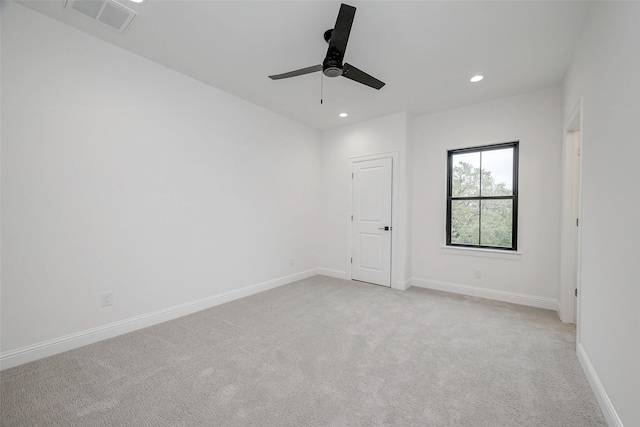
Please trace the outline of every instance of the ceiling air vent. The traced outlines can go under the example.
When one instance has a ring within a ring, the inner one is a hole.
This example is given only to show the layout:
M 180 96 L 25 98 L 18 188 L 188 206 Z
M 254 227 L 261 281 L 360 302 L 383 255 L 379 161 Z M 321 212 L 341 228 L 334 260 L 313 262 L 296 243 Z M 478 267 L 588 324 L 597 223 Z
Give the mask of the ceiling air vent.
M 125 31 L 138 14 L 134 11 L 112 0 L 66 0 L 65 4 L 65 8 L 73 10 L 100 22 L 122 33 Z

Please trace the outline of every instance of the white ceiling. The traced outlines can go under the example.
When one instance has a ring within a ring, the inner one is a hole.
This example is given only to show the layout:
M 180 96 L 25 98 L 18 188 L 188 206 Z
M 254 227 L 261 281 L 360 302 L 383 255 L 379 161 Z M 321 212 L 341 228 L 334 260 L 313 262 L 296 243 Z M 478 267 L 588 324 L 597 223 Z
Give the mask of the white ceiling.
M 20 1 L 24 5 L 97 37 L 213 86 L 317 129 L 325 129 L 403 111 L 418 114 L 448 109 L 560 84 L 569 63 L 591 4 L 587 2 L 541 1 L 525 2 L 349 1 L 357 10 L 344 60 L 387 83 L 379 92 L 344 78 L 324 78 L 324 104 L 320 105 L 321 72 L 274 82 L 266 76 L 322 63 L 328 46 L 323 39 L 324 31 L 334 26 L 340 1 L 219 1 L 147 0 L 140 5 L 127 0 L 117 0 L 140 14 L 124 35 L 64 7 L 64 0 Z M 475 73 L 486 76 L 482 82 L 474 84 L 468 81 Z M 343 111 L 350 113 L 347 119 L 337 117 Z

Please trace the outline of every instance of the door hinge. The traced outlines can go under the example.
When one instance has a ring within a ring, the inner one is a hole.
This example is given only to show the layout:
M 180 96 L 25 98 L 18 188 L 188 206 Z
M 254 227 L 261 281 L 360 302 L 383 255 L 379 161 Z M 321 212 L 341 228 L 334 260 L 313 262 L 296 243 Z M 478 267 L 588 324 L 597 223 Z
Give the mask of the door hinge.
M 352 265 L 353 261 L 353 258 L 350 258 L 350 262 Z
M 352 180 L 354 177 L 354 173 L 352 171 Z
M 578 290 L 579 289 L 575 288 L 575 295 L 577 298 L 578 294 Z
M 353 221 L 353 215 L 351 215 L 351 221 Z
M 576 218 L 576 226 L 579 226 L 579 218 Z

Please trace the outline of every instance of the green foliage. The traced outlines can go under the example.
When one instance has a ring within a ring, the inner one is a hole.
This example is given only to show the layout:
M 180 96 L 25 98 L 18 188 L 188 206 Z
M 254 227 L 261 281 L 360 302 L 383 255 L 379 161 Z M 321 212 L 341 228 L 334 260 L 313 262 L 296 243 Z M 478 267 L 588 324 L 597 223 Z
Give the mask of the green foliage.
M 513 203 L 512 200 L 452 200 L 451 221 L 451 243 L 504 247 L 510 247 L 512 234 L 512 217 Z M 457 197 L 503 196 L 512 196 L 512 190 L 503 183 L 496 183 L 490 171 L 483 170 L 465 162 L 460 162 L 453 167 L 452 180 L 452 196 Z

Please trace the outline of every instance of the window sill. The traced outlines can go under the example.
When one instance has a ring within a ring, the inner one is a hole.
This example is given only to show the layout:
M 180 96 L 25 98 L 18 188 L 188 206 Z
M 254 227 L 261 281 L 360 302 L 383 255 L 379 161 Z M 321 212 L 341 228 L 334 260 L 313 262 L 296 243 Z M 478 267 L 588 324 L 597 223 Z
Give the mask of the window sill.
M 442 253 L 449 254 L 481 257 L 512 260 L 520 260 L 522 256 L 522 253 L 517 251 L 507 251 L 481 248 L 459 247 L 442 245 Z

